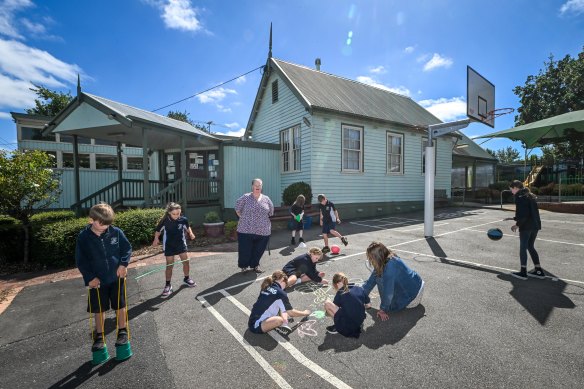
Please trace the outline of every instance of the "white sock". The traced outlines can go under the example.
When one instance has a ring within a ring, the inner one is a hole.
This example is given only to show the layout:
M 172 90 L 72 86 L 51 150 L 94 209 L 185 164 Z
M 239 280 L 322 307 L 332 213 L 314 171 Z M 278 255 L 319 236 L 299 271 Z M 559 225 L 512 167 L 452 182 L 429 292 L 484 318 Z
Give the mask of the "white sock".
M 295 285 L 299 284 L 303 281 L 299 278 L 298 278 L 295 283 Z

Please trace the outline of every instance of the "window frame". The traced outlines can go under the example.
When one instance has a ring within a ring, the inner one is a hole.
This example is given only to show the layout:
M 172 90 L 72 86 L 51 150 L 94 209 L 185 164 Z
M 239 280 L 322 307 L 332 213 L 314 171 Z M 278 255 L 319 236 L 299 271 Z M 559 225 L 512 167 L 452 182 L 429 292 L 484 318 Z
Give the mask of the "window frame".
M 302 144 L 301 127 L 300 123 L 280 131 L 280 149 L 281 153 L 280 162 L 280 169 L 281 173 L 292 173 L 301 171 L 301 142 Z
M 279 87 L 278 78 L 271 83 L 272 99 L 272 104 L 274 104 L 279 101 Z
M 387 131 L 386 134 L 386 175 L 404 175 L 404 151 L 405 147 L 404 145 L 405 135 L 402 133 Z M 390 166 L 392 153 L 390 151 L 393 143 L 390 143 L 390 137 L 396 137 L 401 139 L 400 146 L 400 166 L 399 171 L 396 172 L 392 171 Z
M 360 126 L 349 124 L 341 123 L 341 172 L 346 173 L 364 173 L 364 126 Z M 357 169 L 345 168 L 346 162 L 345 151 L 349 152 L 350 151 L 355 152 L 356 149 L 346 147 L 345 130 L 351 130 L 359 132 L 359 141 L 360 147 L 358 151 L 359 155 L 357 159 L 359 165 Z

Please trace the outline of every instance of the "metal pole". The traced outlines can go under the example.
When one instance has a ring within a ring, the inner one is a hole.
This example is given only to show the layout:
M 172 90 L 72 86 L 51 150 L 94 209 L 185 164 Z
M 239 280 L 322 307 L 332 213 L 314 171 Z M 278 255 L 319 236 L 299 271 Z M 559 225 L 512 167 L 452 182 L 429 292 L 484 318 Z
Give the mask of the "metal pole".
M 435 150 L 433 146 L 431 132 L 429 132 L 428 143 L 425 148 L 425 195 L 424 218 L 424 234 L 425 238 L 433 236 L 434 206 L 434 180 L 435 160 L 434 156 L 435 154 Z

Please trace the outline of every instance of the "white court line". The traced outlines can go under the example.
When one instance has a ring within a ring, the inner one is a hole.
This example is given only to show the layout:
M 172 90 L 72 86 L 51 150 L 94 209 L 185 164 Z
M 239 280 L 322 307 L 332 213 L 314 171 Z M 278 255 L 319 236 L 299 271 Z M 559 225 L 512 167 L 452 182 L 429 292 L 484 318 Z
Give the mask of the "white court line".
M 549 239 L 539 238 L 539 237 L 535 240 L 540 241 L 555 243 L 570 245 L 574 245 L 577 246 L 584 247 L 584 243 L 579 244 L 570 242 L 551 240 Z M 516 238 L 520 238 L 519 237 L 518 235 L 508 234 L 504 234 L 504 236 Z M 469 229 L 469 231 L 478 232 L 484 233 L 484 231 L 480 230 Z
M 345 388 L 350 389 L 351 387 L 326 370 L 303 355 L 300 351 L 278 334 L 275 334 L 271 331 L 267 333 L 274 339 L 294 357 L 298 362 L 318 375 L 324 380 L 332 385 L 336 388 Z M 236 299 L 224 290 L 220 290 L 222 294 L 237 307 L 248 316 L 251 314 L 250 310 L 242 304 Z
M 394 229 L 394 231 L 404 232 L 408 232 L 423 229 L 424 227 L 425 226 L 420 226 L 415 228 L 403 230 L 404 229 Z M 436 227 L 447 225 L 451 223 L 449 223 L 436 223 L 435 222 L 434 227 Z
M 542 219 L 542 221 L 547 222 L 555 222 L 563 224 L 576 224 L 580 225 L 584 224 L 584 222 L 565 221 L 561 220 L 554 220 Z
M 208 304 L 208 303 L 203 297 L 198 297 L 198 298 L 212 314 L 235 338 L 254 359 L 274 381 L 281 388 L 292 389 L 292 386 L 286 382 L 284 378 L 248 343 L 223 317 L 215 308 Z
M 448 257 L 445 257 L 444 260 L 459 263 L 470 265 L 477 267 L 494 269 L 498 270 L 502 270 L 506 272 L 513 272 L 517 270 L 495 266 L 477 263 L 472 262 L 463 260 L 456 259 Z M 559 280 L 563 281 L 567 283 L 572 283 L 584 285 L 584 281 L 580 281 L 562 278 L 546 276 L 546 278 L 549 278 L 553 280 Z M 427 254 L 398 249 L 395 250 L 398 251 L 415 255 L 424 256 L 433 258 L 438 259 L 442 258 L 437 256 Z

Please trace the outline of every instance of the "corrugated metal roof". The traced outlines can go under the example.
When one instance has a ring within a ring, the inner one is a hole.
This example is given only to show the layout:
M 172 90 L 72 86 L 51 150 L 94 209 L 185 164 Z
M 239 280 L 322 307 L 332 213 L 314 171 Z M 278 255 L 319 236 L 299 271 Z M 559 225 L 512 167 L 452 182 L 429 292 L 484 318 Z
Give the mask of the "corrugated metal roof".
M 497 161 L 497 159 L 490 154 L 471 139 L 461 132 L 456 130 L 456 133 L 460 135 L 461 139 L 457 144 L 462 146 L 467 145 L 464 147 L 455 147 L 453 150 L 453 155 L 457 156 L 488 160 Z
M 83 94 L 93 99 L 126 118 L 131 120 L 136 119 L 170 128 L 178 129 L 184 131 L 194 134 L 196 134 L 215 139 L 219 139 L 208 133 L 203 131 L 202 131 L 193 126 L 188 123 L 134 107 L 108 99 L 87 93 L 83 92 Z
M 424 126 L 441 123 L 439 119 L 408 97 L 373 86 L 313 69 L 272 58 L 273 63 L 283 74 L 311 108 L 328 110 L 370 118 L 388 122 L 397 123 L 413 126 Z

